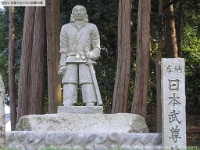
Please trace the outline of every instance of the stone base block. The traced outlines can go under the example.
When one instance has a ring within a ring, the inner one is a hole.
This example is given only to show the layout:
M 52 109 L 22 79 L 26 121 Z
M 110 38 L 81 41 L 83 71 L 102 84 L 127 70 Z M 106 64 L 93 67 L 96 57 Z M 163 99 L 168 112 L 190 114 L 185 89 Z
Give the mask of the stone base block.
M 85 114 L 96 114 L 100 113 L 98 114 L 103 114 L 103 107 L 101 106 L 58 106 L 58 111 L 56 112 L 61 113 L 70 113 Z
M 6 148 L 12 149 L 14 150 L 18 149 L 23 150 L 42 150 L 46 149 L 57 150 L 137 150 L 162 150 L 162 139 L 160 133 L 102 133 L 83 133 L 79 132 L 79 133 L 68 132 L 56 131 L 46 132 L 24 131 L 12 131 L 10 132 L 6 132 Z
M 140 133 L 146 133 L 148 132 L 148 128 L 146 124 L 145 119 L 141 116 L 134 114 L 123 113 L 115 114 L 84 114 L 65 113 L 61 114 L 55 114 L 35 115 L 31 115 L 23 116 L 18 122 L 16 128 L 17 131 L 42 131 L 40 132 L 49 131 L 64 131 L 73 132 L 94 133 L 110 133 L 114 132 L 121 133 L 133 133 L 131 132 Z

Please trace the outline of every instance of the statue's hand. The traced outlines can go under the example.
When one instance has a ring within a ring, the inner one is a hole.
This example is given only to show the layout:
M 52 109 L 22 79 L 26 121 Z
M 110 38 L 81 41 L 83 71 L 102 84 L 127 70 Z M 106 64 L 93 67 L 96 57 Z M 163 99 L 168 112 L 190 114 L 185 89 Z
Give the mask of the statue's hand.
M 58 71 L 58 74 L 62 77 L 64 75 L 67 68 L 65 64 L 64 66 L 61 66 Z
M 93 60 L 97 60 L 100 56 L 100 49 L 96 48 L 95 48 L 90 51 L 86 51 L 86 54 L 85 54 L 87 58 Z
M 85 52 L 87 53 L 85 54 L 88 59 L 94 59 L 94 55 L 91 51 L 87 51 L 89 52 Z

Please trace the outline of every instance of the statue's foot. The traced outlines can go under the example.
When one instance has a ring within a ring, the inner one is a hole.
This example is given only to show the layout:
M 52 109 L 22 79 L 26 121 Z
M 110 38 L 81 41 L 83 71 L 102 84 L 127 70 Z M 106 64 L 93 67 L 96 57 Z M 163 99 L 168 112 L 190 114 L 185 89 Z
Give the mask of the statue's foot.
M 86 103 L 86 106 L 95 106 L 95 103 L 93 102 L 89 102 L 91 103 Z
M 74 106 L 74 104 L 72 103 L 64 103 L 64 106 Z

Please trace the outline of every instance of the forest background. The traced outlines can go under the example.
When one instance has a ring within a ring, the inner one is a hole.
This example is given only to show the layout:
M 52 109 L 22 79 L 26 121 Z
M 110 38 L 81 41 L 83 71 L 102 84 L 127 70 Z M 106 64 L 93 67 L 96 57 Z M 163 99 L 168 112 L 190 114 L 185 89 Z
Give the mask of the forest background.
M 5 10 L 0 10 L 0 73 L 2 74 L 9 100 L 12 105 L 11 114 L 15 114 L 18 116 L 12 117 L 12 129 L 14 130 L 16 122 L 22 115 L 36 113 L 40 114 L 45 113 L 54 113 L 58 105 L 61 105 L 61 99 L 59 89 L 59 85 L 52 84 L 54 79 L 60 83 L 56 68 L 57 54 L 59 43 L 59 34 L 61 26 L 69 22 L 72 8 L 77 4 L 83 4 L 87 9 L 90 22 L 96 24 L 99 30 L 101 39 L 101 57 L 98 61 L 95 67 L 97 77 L 104 105 L 104 113 L 128 112 L 137 113 L 146 118 L 151 132 L 159 132 L 161 125 L 159 123 L 159 110 L 160 104 L 158 78 L 160 57 L 171 58 L 181 57 L 185 59 L 186 83 L 186 108 L 187 116 L 193 116 L 187 119 L 187 125 L 192 123 L 200 125 L 200 93 L 200 27 L 200 2 L 197 0 L 159 0 L 154 1 L 138 0 L 77 0 L 60 1 L 47 0 L 46 7 L 40 8 L 32 8 L 16 7 L 13 9 L 7 7 Z M 200 136 L 200 129 L 192 125 L 188 133 L 189 145 L 196 145 L 200 146 Z M 147 94 L 136 105 L 137 94 L 137 84 L 144 84 L 144 88 Z M 149 47 L 144 50 L 139 45 L 138 41 L 140 32 L 145 30 L 147 39 L 142 42 L 147 43 Z M 143 71 L 147 73 L 146 82 L 138 83 L 138 74 Z M 150 55 L 141 62 L 137 59 L 145 55 L 143 52 Z M 148 22 L 142 25 L 138 23 L 140 19 L 144 19 Z M 25 78 L 29 78 L 25 84 L 18 81 L 23 80 L 22 74 Z M 34 70 L 35 67 L 42 68 L 40 71 Z M 134 108 L 135 106 L 141 107 L 141 111 Z M 14 78 L 9 75 L 13 70 Z M 37 79 L 41 83 L 34 87 L 37 83 Z M 29 46 L 27 46 L 29 41 L 33 41 Z M 10 97 L 10 92 L 15 94 Z M 122 68 L 120 73 L 120 62 Z M 120 86 L 119 80 L 123 82 Z M 56 62 L 51 62 L 54 58 Z M 137 70 L 138 65 L 141 70 Z M 81 96 L 79 104 L 81 106 Z M 44 42 L 39 44 L 40 40 Z M 38 79 L 38 73 L 41 78 Z M 12 85 L 9 84 L 12 79 Z M 145 18 L 149 13 L 149 17 Z M 140 63 L 145 66 L 140 66 Z

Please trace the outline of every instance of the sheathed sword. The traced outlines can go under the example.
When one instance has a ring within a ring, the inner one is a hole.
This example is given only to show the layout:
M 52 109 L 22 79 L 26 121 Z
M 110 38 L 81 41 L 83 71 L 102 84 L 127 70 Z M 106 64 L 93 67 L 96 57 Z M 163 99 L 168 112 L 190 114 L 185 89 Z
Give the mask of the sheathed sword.
M 94 87 L 96 94 L 97 100 L 97 104 L 98 106 L 102 106 L 103 104 L 100 92 L 98 84 L 96 77 L 95 72 L 92 61 L 89 59 L 88 58 L 88 63 L 91 75 L 93 81 Z

